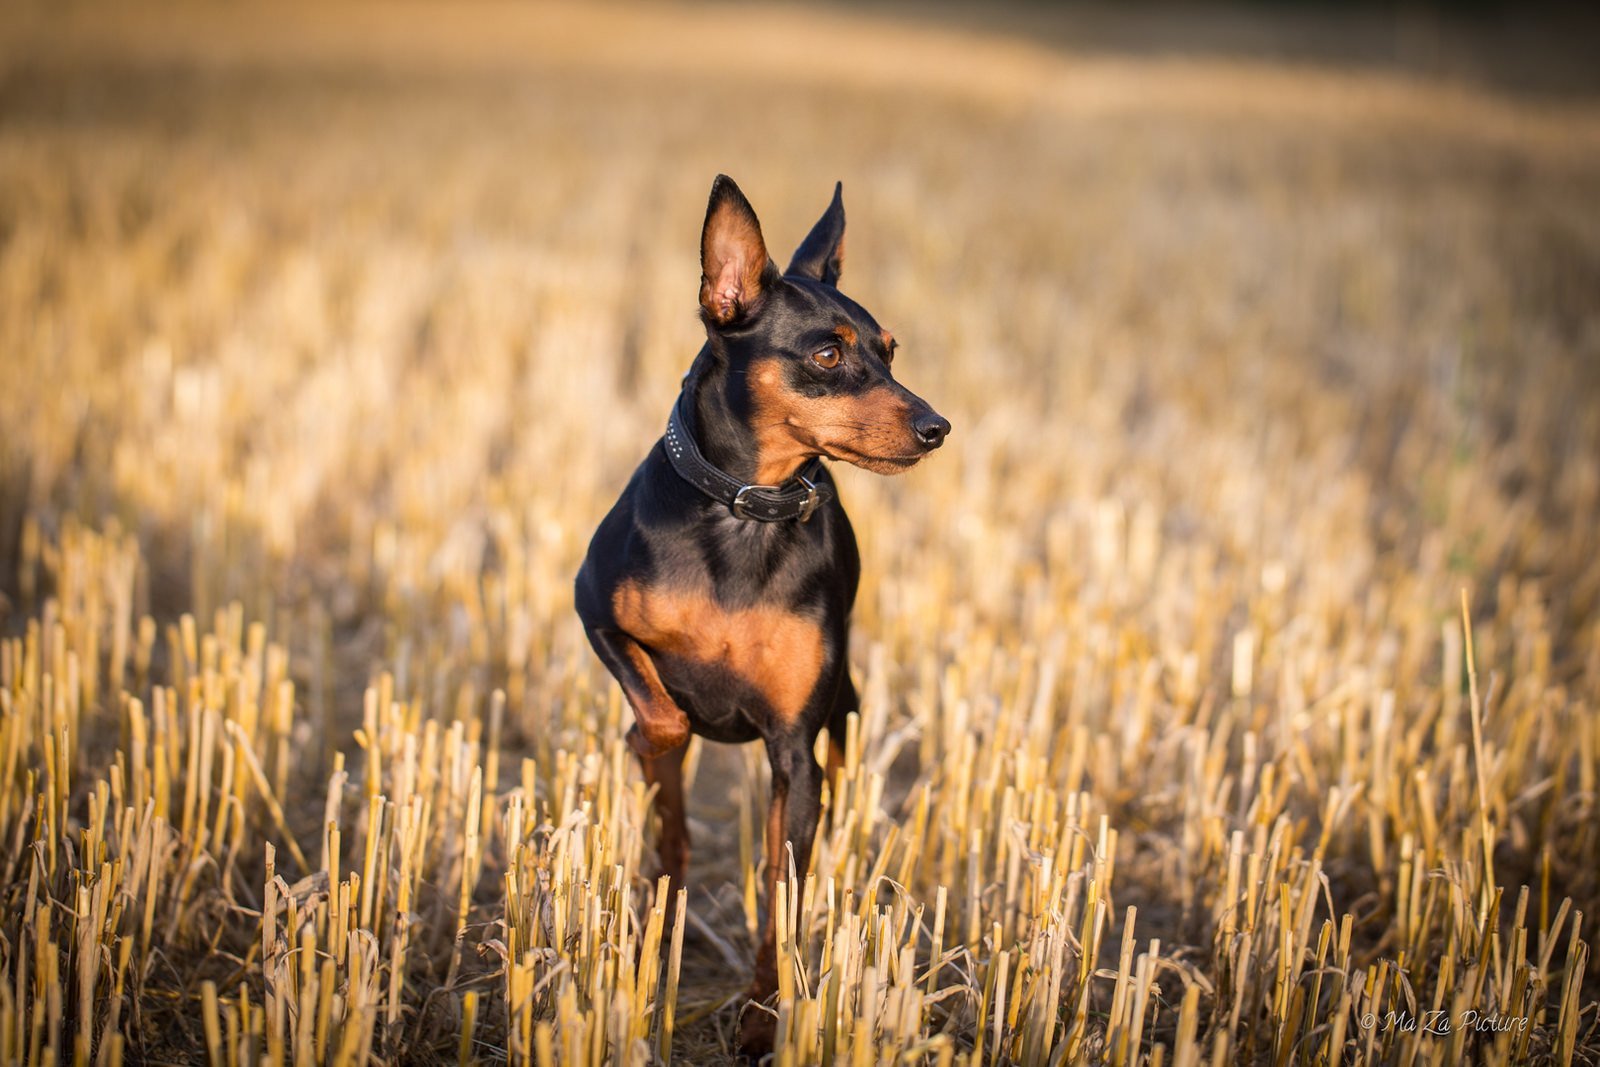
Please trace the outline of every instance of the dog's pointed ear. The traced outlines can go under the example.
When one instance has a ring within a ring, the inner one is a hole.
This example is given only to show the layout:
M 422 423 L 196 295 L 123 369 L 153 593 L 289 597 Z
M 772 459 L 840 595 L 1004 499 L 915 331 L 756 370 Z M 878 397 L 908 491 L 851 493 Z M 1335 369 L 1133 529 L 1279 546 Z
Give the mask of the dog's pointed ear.
M 719 173 L 713 184 L 702 234 L 700 302 L 707 320 L 723 327 L 751 314 L 759 305 L 765 290 L 777 275 L 766 249 L 757 217 L 749 203 L 733 180 Z
M 795 252 L 786 273 L 799 275 L 836 287 L 842 269 L 845 229 L 845 215 L 842 200 L 842 182 L 836 182 L 833 198 L 827 209 Z

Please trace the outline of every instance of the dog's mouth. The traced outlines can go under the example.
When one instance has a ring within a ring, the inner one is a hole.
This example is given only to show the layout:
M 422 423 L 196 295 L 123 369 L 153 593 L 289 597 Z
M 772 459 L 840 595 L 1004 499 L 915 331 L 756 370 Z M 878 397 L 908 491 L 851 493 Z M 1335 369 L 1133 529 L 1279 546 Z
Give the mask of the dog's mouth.
M 903 472 L 915 466 L 925 456 L 921 455 L 871 455 L 846 448 L 837 447 L 829 451 L 830 458 L 841 460 L 871 472 L 883 474 L 895 474 Z

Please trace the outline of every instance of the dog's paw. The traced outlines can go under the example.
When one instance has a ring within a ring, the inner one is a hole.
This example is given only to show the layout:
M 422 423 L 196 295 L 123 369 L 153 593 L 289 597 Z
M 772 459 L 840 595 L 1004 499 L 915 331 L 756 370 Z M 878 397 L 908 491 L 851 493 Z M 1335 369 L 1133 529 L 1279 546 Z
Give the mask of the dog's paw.
M 775 1014 L 763 1006 L 752 1001 L 748 1003 L 741 1015 L 739 1023 L 738 1059 L 741 1064 L 758 1065 L 772 1053 L 777 1021 Z

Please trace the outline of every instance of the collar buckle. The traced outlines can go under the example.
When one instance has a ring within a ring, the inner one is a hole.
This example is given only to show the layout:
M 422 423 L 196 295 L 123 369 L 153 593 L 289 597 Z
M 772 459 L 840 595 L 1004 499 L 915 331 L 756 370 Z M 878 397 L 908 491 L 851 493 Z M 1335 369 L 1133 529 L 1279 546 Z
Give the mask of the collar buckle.
M 747 507 L 746 494 L 757 491 L 763 491 L 776 492 L 778 487 L 755 484 L 746 484 L 739 489 L 730 505 L 733 515 L 742 520 L 747 520 L 758 517 L 748 514 Z

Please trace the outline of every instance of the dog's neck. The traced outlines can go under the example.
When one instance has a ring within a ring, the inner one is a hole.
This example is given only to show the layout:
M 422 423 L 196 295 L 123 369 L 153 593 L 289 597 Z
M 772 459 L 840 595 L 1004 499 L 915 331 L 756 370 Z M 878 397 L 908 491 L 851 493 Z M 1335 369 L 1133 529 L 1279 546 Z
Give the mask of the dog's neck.
M 753 484 L 777 484 L 790 477 L 803 461 L 782 464 L 778 470 L 763 470 L 761 444 L 749 423 L 749 401 L 742 382 L 735 382 L 736 371 L 731 371 L 727 362 L 716 358 L 707 345 L 697 356 L 683 385 L 690 397 L 693 420 L 690 432 L 705 459 L 732 477 Z

